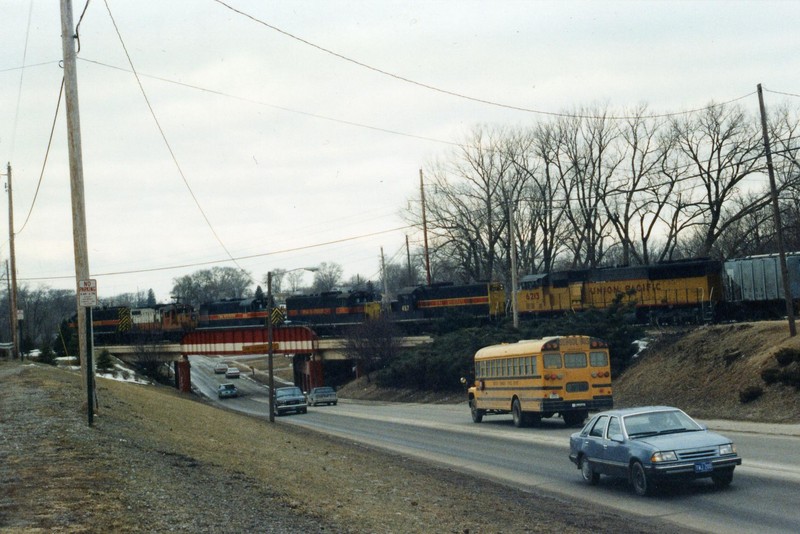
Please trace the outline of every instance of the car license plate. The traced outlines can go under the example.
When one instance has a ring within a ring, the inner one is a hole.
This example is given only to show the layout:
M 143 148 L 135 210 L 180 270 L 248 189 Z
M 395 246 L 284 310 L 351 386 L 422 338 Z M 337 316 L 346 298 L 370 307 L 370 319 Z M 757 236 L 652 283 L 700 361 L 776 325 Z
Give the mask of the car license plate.
M 701 462 L 695 463 L 694 468 L 695 473 L 705 473 L 713 471 L 713 464 L 709 460 L 705 462 Z

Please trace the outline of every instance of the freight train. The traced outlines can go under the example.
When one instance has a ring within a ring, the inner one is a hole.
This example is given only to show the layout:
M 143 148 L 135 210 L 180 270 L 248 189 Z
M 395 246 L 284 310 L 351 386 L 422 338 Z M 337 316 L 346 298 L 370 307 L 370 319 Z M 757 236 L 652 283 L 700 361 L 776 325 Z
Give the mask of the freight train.
M 631 320 L 640 324 L 697 323 L 730 320 L 778 318 L 785 314 L 782 279 L 777 255 L 764 255 L 720 261 L 703 259 L 668 262 L 647 266 L 613 267 L 534 274 L 523 277 L 515 294 L 518 311 L 521 319 L 605 309 L 618 304 L 628 305 L 631 310 Z M 458 285 L 446 283 L 404 288 L 391 303 L 382 303 L 382 295 L 373 291 L 333 291 L 312 295 L 298 295 L 287 298 L 285 309 L 273 306 L 275 324 L 284 319 L 292 324 L 307 325 L 323 334 L 337 334 L 346 328 L 384 315 L 407 332 L 417 332 L 436 322 L 455 317 L 465 317 L 480 321 L 502 319 L 511 309 L 503 284 L 495 282 Z M 198 328 L 265 326 L 269 307 L 264 298 L 224 300 L 201 305 L 198 314 L 188 305 L 173 304 L 149 308 L 95 308 L 93 324 L 96 342 L 113 342 L 133 335 L 176 339 L 185 332 Z M 796 307 L 800 304 L 800 253 L 787 254 L 791 296 Z

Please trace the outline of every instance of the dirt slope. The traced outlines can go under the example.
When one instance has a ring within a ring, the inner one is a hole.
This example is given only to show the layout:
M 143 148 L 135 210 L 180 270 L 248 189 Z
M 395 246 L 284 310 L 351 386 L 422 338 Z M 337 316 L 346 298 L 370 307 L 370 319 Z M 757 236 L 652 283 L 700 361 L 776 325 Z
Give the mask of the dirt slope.
M 708 326 L 680 332 L 657 332 L 647 349 L 627 371 L 615 381 L 615 406 L 626 406 L 656 404 L 676 405 L 696 417 L 707 419 L 724 419 L 792 423 L 800 423 L 800 393 L 795 387 L 779 384 L 767 385 L 761 377 L 762 369 L 779 367 L 774 355 L 782 348 L 800 349 L 800 336 L 790 338 L 787 323 L 782 321 Z M 757 386 L 763 388 L 763 394 L 758 399 L 745 403 L 740 401 L 740 392 L 749 386 Z

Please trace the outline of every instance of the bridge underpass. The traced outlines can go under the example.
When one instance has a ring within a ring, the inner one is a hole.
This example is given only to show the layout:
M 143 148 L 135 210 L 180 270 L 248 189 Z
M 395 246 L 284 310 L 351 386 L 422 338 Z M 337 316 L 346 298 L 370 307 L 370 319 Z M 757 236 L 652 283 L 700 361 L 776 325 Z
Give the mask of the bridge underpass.
M 221 329 L 198 330 L 185 334 L 180 343 L 119 345 L 94 347 L 95 359 L 103 349 L 126 363 L 135 364 L 145 358 L 149 361 L 156 360 L 165 363 L 173 362 L 177 388 L 185 392 L 191 392 L 191 380 L 188 356 L 197 355 L 222 358 L 226 360 L 240 362 L 259 378 L 265 378 L 269 352 L 268 331 L 267 327 L 232 327 Z M 325 372 L 326 366 L 337 382 L 345 375 L 352 378 L 358 376 L 358 369 L 345 352 L 346 340 L 341 338 L 329 338 L 319 339 L 315 332 L 306 326 L 273 327 L 273 360 L 290 358 L 294 383 L 307 391 L 314 387 L 326 385 Z M 400 338 L 399 344 L 403 349 L 431 342 L 430 336 L 412 336 Z

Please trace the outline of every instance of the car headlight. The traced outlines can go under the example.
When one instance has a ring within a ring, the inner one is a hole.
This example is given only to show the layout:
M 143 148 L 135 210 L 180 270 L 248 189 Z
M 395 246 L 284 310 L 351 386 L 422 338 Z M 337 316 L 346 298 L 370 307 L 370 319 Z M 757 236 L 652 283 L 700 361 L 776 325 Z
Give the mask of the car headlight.
M 722 455 L 728 455 L 735 454 L 736 452 L 736 448 L 734 444 L 733 443 L 729 443 L 719 447 L 719 454 Z
M 656 463 L 660 462 L 675 461 L 678 459 L 674 451 L 667 451 L 665 452 L 655 452 L 651 457 L 651 462 Z

